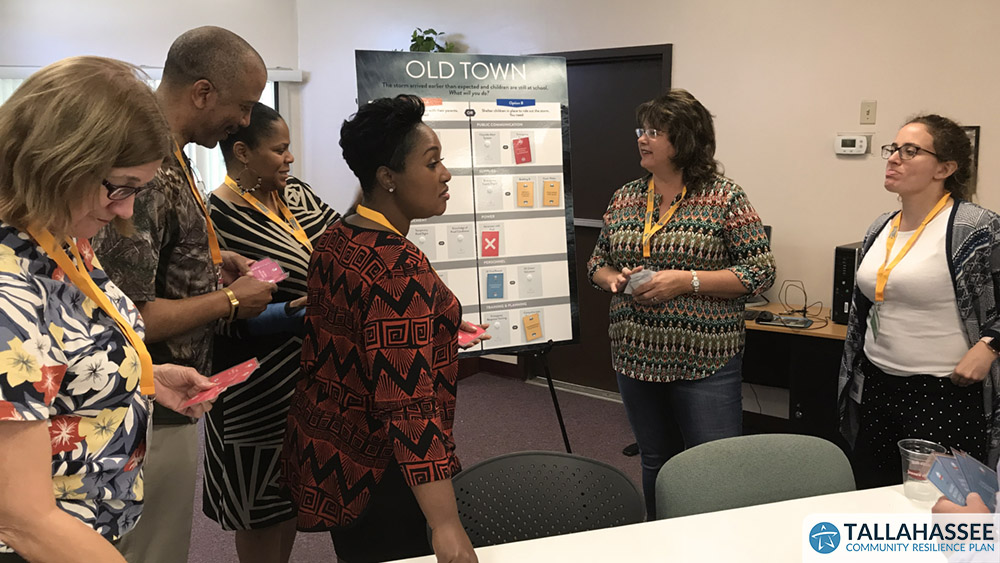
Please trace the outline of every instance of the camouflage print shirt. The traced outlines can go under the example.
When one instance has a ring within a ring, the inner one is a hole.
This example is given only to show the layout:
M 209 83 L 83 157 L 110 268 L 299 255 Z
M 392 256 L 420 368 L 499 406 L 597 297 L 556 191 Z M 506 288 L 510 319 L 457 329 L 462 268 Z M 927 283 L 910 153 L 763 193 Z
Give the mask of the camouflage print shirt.
M 104 229 L 93 239 L 94 250 L 111 279 L 136 303 L 150 302 L 157 298 L 182 299 L 216 291 L 218 284 L 208 245 L 207 223 L 201 208 L 189 186 L 184 171 L 175 158 L 169 156 L 153 181 L 154 189 L 146 190 L 135 196 L 133 220 L 136 232 L 126 238 L 110 227 Z M 215 323 L 210 323 L 167 340 L 147 345 L 154 363 L 171 363 L 194 367 L 200 374 L 211 375 L 212 346 Z M 166 424 L 188 423 L 192 420 L 159 405 L 154 411 L 153 423 Z

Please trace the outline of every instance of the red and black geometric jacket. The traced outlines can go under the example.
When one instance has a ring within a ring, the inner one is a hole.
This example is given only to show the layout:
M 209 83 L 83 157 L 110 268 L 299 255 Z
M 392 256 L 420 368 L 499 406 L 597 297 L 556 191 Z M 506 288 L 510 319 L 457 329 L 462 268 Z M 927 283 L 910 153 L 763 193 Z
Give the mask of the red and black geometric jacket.
M 414 244 L 393 233 L 360 228 L 338 221 L 321 237 L 313 253 L 308 276 L 308 300 L 302 356 L 302 375 L 293 397 L 282 455 L 283 477 L 298 508 L 298 530 L 317 531 L 349 525 L 362 514 L 387 466 L 394 458 L 409 486 L 449 478 L 460 469 L 452 433 L 457 381 L 457 332 L 461 319 L 461 305 L 434 271 L 426 257 Z

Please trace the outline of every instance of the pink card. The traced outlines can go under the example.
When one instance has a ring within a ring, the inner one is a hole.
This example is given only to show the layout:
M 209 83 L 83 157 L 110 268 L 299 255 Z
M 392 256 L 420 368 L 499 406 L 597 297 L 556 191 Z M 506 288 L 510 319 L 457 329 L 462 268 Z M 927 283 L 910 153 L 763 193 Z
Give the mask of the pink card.
M 468 346 L 470 342 L 483 335 L 487 331 L 478 325 L 473 325 L 475 332 L 467 332 L 460 329 L 458 332 L 458 342 L 461 347 Z
M 270 258 L 265 258 L 255 262 L 250 268 L 250 274 L 257 279 L 266 282 L 277 283 L 287 278 L 288 274 L 282 270 L 279 264 Z
M 254 358 L 243 363 L 223 371 L 209 378 L 209 379 L 217 384 L 215 387 L 201 392 L 190 399 L 181 406 L 182 408 L 216 398 L 221 392 L 231 386 L 245 381 L 259 366 L 257 358 Z

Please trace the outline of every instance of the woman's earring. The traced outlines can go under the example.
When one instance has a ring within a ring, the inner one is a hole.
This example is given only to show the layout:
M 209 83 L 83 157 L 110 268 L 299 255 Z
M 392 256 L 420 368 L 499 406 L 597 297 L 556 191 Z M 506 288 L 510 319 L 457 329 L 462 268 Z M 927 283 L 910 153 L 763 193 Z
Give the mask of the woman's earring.
M 390 186 L 388 189 L 388 192 L 393 193 L 395 191 L 395 187 L 394 186 Z
M 261 185 L 262 178 L 257 175 L 253 188 L 246 188 L 243 181 L 244 174 L 248 172 L 252 175 L 254 175 L 254 171 L 250 169 L 247 163 L 244 163 L 244 168 L 237 175 L 236 181 L 238 189 L 244 195 L 252 191 L 259 189 Z

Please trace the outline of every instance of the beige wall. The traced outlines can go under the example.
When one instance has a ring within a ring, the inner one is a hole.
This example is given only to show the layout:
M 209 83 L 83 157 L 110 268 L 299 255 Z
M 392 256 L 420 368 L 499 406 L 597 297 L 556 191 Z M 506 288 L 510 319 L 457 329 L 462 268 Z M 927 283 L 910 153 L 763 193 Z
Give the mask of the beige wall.
M 980 152 L 981 204 L 1000 210 L 1000 194 L 995 187 L 1000 150 L 1000 115 L 993 100 L 1000 89 L 1000 43 L 994 28 L 1000 21 L 1000 3 L 984 0 L 949 2 L 918 0 L 903 3 L 866 0 L 711 0 L 610 2 L 591 0 L 508 0 L 500 4 L 452 0 L 358 3 L 298 0 L 300 67 L 311 74 L 301 91 L 304 176 L 341 207 L 347 203 L 357 183 L 339 157 L 338 124 L 355 108 L 354 49 L 405 49 L 415 25 L 459 33 L 473 53 L 520 54 L 663 43 L 674 44 L 673 84 L 691 90 L 715 114 L 720 158 L 730 176 L 744 186 L 765 222 L 774 226 L 773 241 L 780 279 L 803 279 L 811 299 L 830 304 L 833 248 L 860 239 L 872 218 L 897 204 L 882 188 L 883 161 L 876 155 L 851 158 L 834 156 L 832 146 L 836 132 L 871 132 L 876 146 L 890 142 L 908 114 L 931 110 L 983 128 Z M 877 125 L 864 127 L 858 124 L 861 99 L 878 100 Z M 631 123 L 622 123 L 622 135 L 630 135 Z
M 858 158 L 836 157 L 831 150 L 836 132 L 871 132 L 876 146 L 890 142 L 905 116 L 921 111 L 936 111 L 984 128 L 980 151 L 980 203 L 1000 210 L 1000 193 L 995 187 L 1000 143 L 1000 115 L 993 100 L 1000 89 L 1000 42 L 993 29 L 1000 20 L 1000 2 L 989 0 L 913 0 L 907 3 L 865 0 L 693 0 L 612 2 L 592 0 L 508 0 L 500 4 L 450 0 L 378 0 L 366 3 L 349 1 L 179 0 L 167 4 L 118 0 L 0 0 L 0 65 L 41 65 L 72 54 L 100 54 L 160 67 L 168 45 L 179 32 L 201 24 L 225 25 L 256 45 L 270 67 L 300 68 L 307 72 L 307 83 L 286 87 L 289 99 L 282 112 L 290 117 L 298 173 L 339 209 L 348 205 L 358 184 L 342 161 L 337 143 L 340 122 L 355 109 L 354 49 L 405 49 L 414 26 L 457 32 L 473 53 L 520 54 L 663 43 L 674 44 L 673 84 L 691 90 L 715 114 L 720 157 L 728 174 L 745 187 L 765 222 L 774 226 L 773 243 L 781 279 L 805 280 L 810 299 L 830 302 L 833 247 L 859 239 L 874 215 L 897 204 L 881 187 L 883 162 L 876 154 Z M 858 125 L 860 100 L 878 100 L 878 125 Z M 622 135 L 629 135 L 632 123 L 622 123 Z
M 246 39 L 260 52 L 268 67 L 296 68 L 298 64 L 297 20 L 294 1 L 268 0 L 171 0 L 167 2 L 140 0 L 0 0 L 0 66 L 42 66 L 72 55 L 98 55 L 118 58 L 140 65 L 162 67 L 169 46 L 181 32 L 202 25 L 216 25 L 230 29 Z

